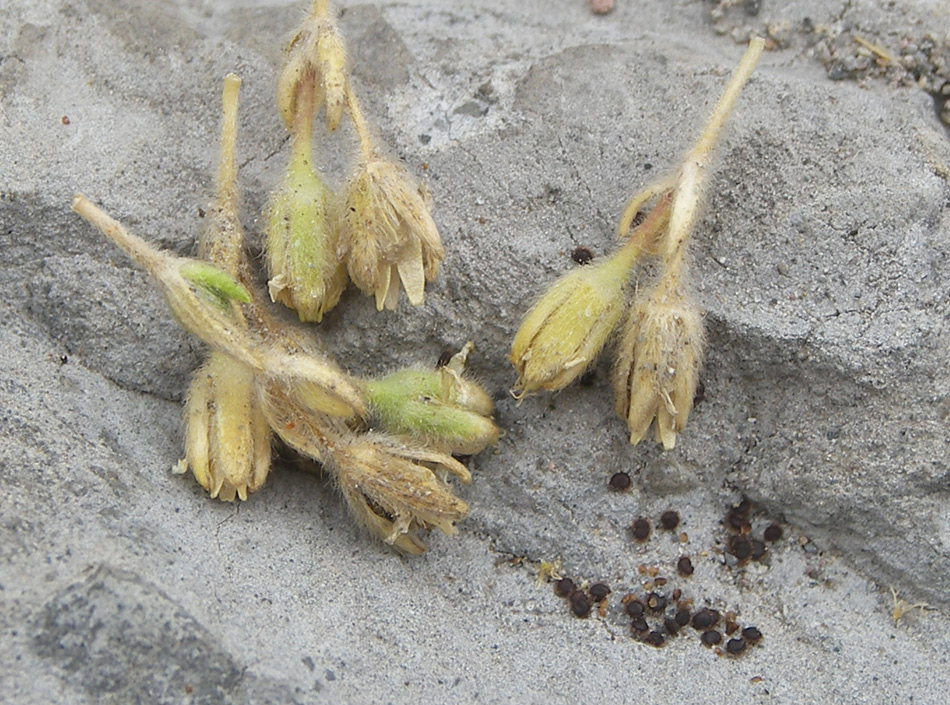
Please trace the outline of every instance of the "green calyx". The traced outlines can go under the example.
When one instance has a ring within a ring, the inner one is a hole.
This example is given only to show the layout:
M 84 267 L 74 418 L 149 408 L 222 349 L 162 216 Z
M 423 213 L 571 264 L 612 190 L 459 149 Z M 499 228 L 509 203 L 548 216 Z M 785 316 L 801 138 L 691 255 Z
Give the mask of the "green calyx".
M 246 288 L 227 273 L 211 264 L 199 261 L 191 261 L 182 265 L 179 270 L 182 277 L 192 285 L 205 294 L 217 305 L 222 308 L 226 308 L 231 300 L 248 303 L 252 300 Z

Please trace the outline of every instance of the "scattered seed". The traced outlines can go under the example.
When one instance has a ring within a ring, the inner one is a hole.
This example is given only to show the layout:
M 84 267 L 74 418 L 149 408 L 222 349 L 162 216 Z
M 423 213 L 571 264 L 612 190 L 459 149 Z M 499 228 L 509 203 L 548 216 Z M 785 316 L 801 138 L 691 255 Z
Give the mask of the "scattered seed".
M 638 600 L 632 600 L 625 605 L 625 609 L 628 615 L 635 618 L 641 617 L 644 613 L 644 604 Z
M 617 472 L 610 478 L 608 486 L 611 491 L 618 492 L 623 492 L 628 490 L 632 486 L 632 481 L 629 475 L 624 472 Z
M 555 594 L 560 597 L 568 597 L 576 591 L 576 584 L 569 578 L 563 578 L 555 582 L 554 589 Z
M 593 600 L 599 602 L 605 599 L 611 593 L 611 589 L 606 584 L 600 583 L 596 583 L 589 588 L 590 595 Z
M 650 534 L 651 527 L 649 522 L 646 518 L 640 517 L 634 521 L 631 527 L 634 539 L 639 542 L 642 542 L 647 540 Z
M 666 578 L 660 577 L 658 577 L 654 582 L 657 587 L 660 587 L 664 586 L 668 582 Z
M 61 123 L 64 125 L 70 125 L 71 122 L 69 117 L 65 115 L 64 114 L 61 118 Z
M 726 645 L 726 651 L 730 654 L 736 655 L 742 653 L 746 647 L 746 642 L 741 638 L 733 638 L 728 641 Z
M 643 617 L 637 617 L 632 620 L 631 624 L 631 628 L 634 633 L 639 634 L 649 631 L 649 626 L 646 621 Z
M 722 640 L 722 636 L 720 632 L 711 628 L 710 630 L 704 631 L 701 637 L 702 643 L 707 646 L 711 646 L 720 644 Z
M 686 577 L 691 576 L 695 572 L 690 557 L 684 555 L 679 558 L 677 564 L 677 570 L 680 575 Z
M 647 597 L 646 606 L 654 612 L 662 612 L 667 607 L 667 600 L 666 596 L 652 591 Z
M 450 350 L 443 350 L 438 359 L 436 364 L 436 368 L 439 369 L 443 368 L 448 365 L 454 355 L 454 353 Z
M 664 627 L 666 631 L 669 635 L 674 636 L 678 633 L 680 626 L 674 618 L 666 617 L 664 620 Z
M 783 532 L 782 527 L 777 523 L 772 523 L 764 530 L 764 539 L 769 542 L 774 542 L 779 540 L 782 538 Z
M 731 537 L 728 544 L 728 551 L 740 561 L 746 560 L 752 555 L 752 548 L 750 540 L 745 536 L 740 534 L 736 536 Z
M 692 626 L 698 630 L 705 630 L 715 625 L 719 620 L 719 615 L 718 611 L 707 608 L 702 609 L 692 616 Z
M 664 530 L 672 531 L 676 529 L 679 524 L 680 518 L 678 513 L 673 510 L 668 510 L 661 515 L 660 520 L 660 524 Z
M 590 263 L 594 256 L 589 248 L 582 246 L 577 246 L 572 253 L 572 258 L 574 262 L 580 265 L 585 265 Z
M 586 618 L 590 614 L 591 606 L 589 599 L 583 592 L 577 591 L 572 594 L 570 600 L 572 612 L 579 618 Z
M 678 602 L 682 596 L 682 590 L 679 588 L 675 588 L 672 593 L 671 598 L 674 602 Z
M 751 644 L 754 644 L 758 642 L 762 639 L 762 633 L 755 626 L 750 626 L 742 629 L 742 636 L 745 641 Z
M 683 627 L 689 624 L 691 616 L 689 610 L 680 607 L 674 616 L 674 620 L 678 626 Z
M 658 648 L 665 645 L 665 639 L 664 635 L 660 632 L 654 630 L 649 633 L 644 640 L 647 644 Z
M 757 561 L 761 560 L 766 554 L 767 550 L 764 542 L 758 539 L 750 539 L 751 556 L 752 560 Z
M 679 539 L 682 544 L 688 543 L 689 539 L 689 535 L 685 532 L 681 532 L 679 535 Z

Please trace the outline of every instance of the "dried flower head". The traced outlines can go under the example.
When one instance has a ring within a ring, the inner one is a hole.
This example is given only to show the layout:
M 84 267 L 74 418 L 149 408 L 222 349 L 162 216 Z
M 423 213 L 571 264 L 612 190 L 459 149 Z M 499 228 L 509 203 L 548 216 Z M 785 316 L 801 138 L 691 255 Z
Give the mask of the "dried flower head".
M 350 278 L 365 293 L 375 295 L 378 310 L 396 308 L 401 283 L 411 304 L 415 306 L 424 303 L 425 281 L 435 279 L 444 256 L 444 249 L 431 213 L 431 196 L 411 176 L 405 168 L 391 161 L 377 157 L 363 162 L 349 181 L 336 209 L 336 220 L 339 230 L 338 254 L 346 263 Z
M 188 392 L 185 413 L 186 426 L 185 461 L 180 466 L 182 472 L 190 469 L 196 479 L 211 495 L 225 501 L 233 501 L 236 495 L 242 500 L 262 486 L 269 472 L 271 457 L 271 432 L 258 403 L 253 370 L 223 354 L 213 351 L 195 375 Z
M 297 28 L 285 51 L 285 61 L 278 78 L 277 103 L 285 126 L 290 129 L 299 110 L 299 98 L 302 91 L 309 91 L 317 97 L 316 108 L 323 104 L 326 110 L 326 122 L 329 130 L 334 131 L 339 124 L 345 103 L 346 65 L 345 45 L 327 0 L 315 0 L 311 12 Z M 309 110 L 311 119 L 313 110 Z
M 618 347 L 613 379 L 617 411 L 627 421 L 631 443 L 636 445 L 646 436 L 652 422 L 656 418 L 656 439 L 668 450 L 675 446 L 676 434 L 684 428 L 692 406 L 702 361 L 703 329 L 700 315 L 695 305 L 676 286 L 670 287 L 666 280 L 652 292 L 635 302 L 628 315 Z

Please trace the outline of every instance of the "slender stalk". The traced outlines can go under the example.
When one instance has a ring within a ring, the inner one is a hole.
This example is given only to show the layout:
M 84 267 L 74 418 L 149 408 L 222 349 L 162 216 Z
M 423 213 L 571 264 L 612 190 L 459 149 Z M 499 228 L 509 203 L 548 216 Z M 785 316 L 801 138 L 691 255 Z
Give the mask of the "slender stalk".
M 365 162 L 371 161 L 376 155 L 375 145 L 373 140 L 367 123 L 360 108 L 355 94 L 348 79 L 345 88 L 347 105 L 354 125 L 354 129 L 356 133 L 360 143 L 362 157 Z
M 121 224 L 91 202 L 83 194 L 76 194 L 72 203 L 72 209 L 104 234 L 129 255 L 132 260 L 151 274 L 155 273 L 159 265 L 164 259 L 164 255 L 141 238 L 131 233 Z

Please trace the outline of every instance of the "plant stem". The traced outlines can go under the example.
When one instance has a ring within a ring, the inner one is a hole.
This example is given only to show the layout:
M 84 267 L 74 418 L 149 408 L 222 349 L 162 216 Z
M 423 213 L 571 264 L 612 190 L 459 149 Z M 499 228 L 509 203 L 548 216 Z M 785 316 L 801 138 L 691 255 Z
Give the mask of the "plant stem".
M 361 152 L 363 161 L 366 162 L 373 160 L 376 156 L 375 146 L 367 123 L 363 115 L 354 92 L 348 79 L 347 78 L 345 90 L 347 105 L 354 125 L 354 129 L 360 142 Z

